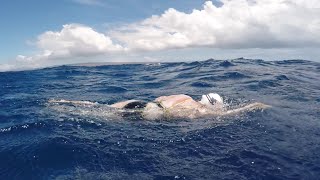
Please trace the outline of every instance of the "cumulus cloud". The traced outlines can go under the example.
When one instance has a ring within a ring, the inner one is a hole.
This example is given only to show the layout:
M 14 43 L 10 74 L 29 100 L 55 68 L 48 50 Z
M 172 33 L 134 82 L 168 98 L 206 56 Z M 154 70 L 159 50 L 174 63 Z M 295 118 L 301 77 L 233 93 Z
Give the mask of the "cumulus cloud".
M 153 16 L 139 23 L 132 24 L 117 32 L 113 32 L 112 36 L 126 44 L 129 48 L 139 50 L 160 50 L 164 49 L 206 46 L 218 48 L 264 48 L 287 47 L 295 47 L 318 46 L 320 43 L 319 39 L 320 37 L 320 0 L 310 0 L 306 1 L 300 0 L 222 0 L 223 5 L 219 7 L 215 6 L 211 1 L 207 1 L 204 5 L 202 10 L 194 10 L 189 14 L 175 10 L 171 8 L 161 15 L 157 16 Z
M 100 54 L 114 52 L 123 50 L 122 46 L 113 43 L 111 39 L 107 36 L 101 33 L 96 32 L 96 31 L 89 27 L 77 24 L 69 24 L 63 26 L 63 29 L 59 32 L 55 32 L 49 31 L 42 34 L 38 37 L 37 46 L 44 51 L 45 56 L 85 56 L 93 54 Z
M 67 63 L 64 59 L 72 59 L 84 57 L 89 57 L 101 55 L 108 55 L 119 52 L 123 52 L 127 51 L 127 49 L 118 44 L 113 43 L 109 37 L 102 33 L 96 31 L 90 27 L 78 24 L 68 24 L 64 25 L 61 31 L 48 31 L 38 36 L 36 41 L 34 44 L 39 48 L 39 53 L 30 56 L 18 55 L 15 60 L 9 64 L 1 64 L 0 71 L 11 70 L 29 69 L 38 68 L 59 64 Z
M 62 30 L 59 32 L 48 31 L 38 36 L 36 43 L 37 47 L 41 50 L 41 53 L 30 57 L 22 56 L 21 55 L 17 57 L 20 61 L 26 60 L 27 61 L 32 61 L 63 58 L 74 57 L 92 56 L 96 55 L 112 53 L 126 50 L 121 45 L 115 44 L 111 41 L 110 37 L 98 32 L 87 26 L 76 24 L 68 24 L 63 26 Z
M 174 49 L 195 48 L 203 48 L 238 49 L 261 48 L 263 49 L 320 47 L 320 0 L 221 0 L 222 5 L 216 6 L 211 1 L 207 1 L 200 10 L 195 9 L 190 13 L 185 13 L 171 8 L 160 15 L 155 15 L 142 21 L 123 26 L 110 29 L 105 33 L 97 32 L 92 28 L 84 25 L 76 24 L 70 24 L 64 25 L 61 31 L 48 31 L 38 36 L 35 44 L 39 48 L 39 53 L 32 56 L 18 56 L 14 64 L 3 66 L 1 68 L 11 68 L 16 66 L 27 67 L 41 67 L 50 64 L 51 60 L 64 59 L 74 59 L 78 57 L 93 57 L 99 55 L 122 54 L 123 57 L 130 54 Z M 83 3 L 95 3 L 101 1 L 95 0 L 73 0 Z M 141 54 L 141 59 L 146 59 L 147 55 Z

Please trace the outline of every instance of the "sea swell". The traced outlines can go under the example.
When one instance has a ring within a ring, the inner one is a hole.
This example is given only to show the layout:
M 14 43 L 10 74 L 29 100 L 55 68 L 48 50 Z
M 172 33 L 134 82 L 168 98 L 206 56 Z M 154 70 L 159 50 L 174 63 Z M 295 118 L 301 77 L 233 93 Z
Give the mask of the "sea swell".
M 213 60 L 185 63 L 166 63 L 98 66 L 64 66 L 28 71 L 0 73 L 0 179 L 317 179 L 320 171 L 320 118 L 320 87 L 319 80 L 320 64 L 315 62 L 300 60 L 271 61 L 240 59 L 224 61 Z M 261 102 L 271 105 L 271 109 L 227 117 L 214 117 L 195 121 L 185 120 L 159 121 L 145 121 L 135 115 L 124 117 L 110 116 L 107 108 L 103 105 L 129 99 L 139 99 L 149 101 L 159 96 L 184 93 L 196 99 L 207 92 L 216 92 L 222 95 L 230 108 L 240 106 L 252 102 Z M 98 105 L 72 106 L 47 103 L 52 99 L 96 101 Z

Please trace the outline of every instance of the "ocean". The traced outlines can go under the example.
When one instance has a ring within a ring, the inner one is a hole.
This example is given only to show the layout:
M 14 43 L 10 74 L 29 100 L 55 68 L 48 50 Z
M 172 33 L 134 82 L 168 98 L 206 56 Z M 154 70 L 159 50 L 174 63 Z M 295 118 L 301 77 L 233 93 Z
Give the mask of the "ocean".
M 162 63 L 91 66 L 78 65 L 54 67 L 29 71 L 7 72 L 0 72 L 0 179 L 36 180 L 47 179 L 165 179 L 319 179 L 320 175 L 320 63 L 303 60 L 291 60 L 275 61 L 253 60 L 240 58 L 233 60 L 212 60 L 183 63 Z M 160 96 L 176 94 L 186 94 L 199 101 L 202 94 L 217 92 L 224 98 L 226 106 L 231 109 L 255 102 L 260 102 L 273 106 L 269 109 L 253 111 L 231 116 L 206 118 L 193 120 L 179 119 L 147 121 L 136 115 L 120 116 L 113 116 L 106 110 L 104 105 L 130 99 L 137 99 L 151 101 Z M 80 106 L 49 103 L 51 99 L 60 100 L 69 100 L 98 102 L 93 106 Z

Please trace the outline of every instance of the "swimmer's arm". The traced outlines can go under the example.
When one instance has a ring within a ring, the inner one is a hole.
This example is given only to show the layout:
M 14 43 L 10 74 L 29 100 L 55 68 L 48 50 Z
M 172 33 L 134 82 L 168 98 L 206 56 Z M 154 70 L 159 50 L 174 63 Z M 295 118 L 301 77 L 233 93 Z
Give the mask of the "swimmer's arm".
M 52 99 L 47 102 L 52 103 L 63 103 L 68 104 L 83 105 L 94 105 L 98 104 L 97 102 L 83 101 L 77 101 L 63 100 L 64 99 L 60 100 L 56 100 Z
M 47 102 L 52 103 L 56 103 L 65 104 L 82 105 L 95 105 L 100 104 L 96 102 L 84 101 L 79 101 L 63 100 L 56 100 L 52 99 Z M 128 100 L 126 101 L 120 102 L 110 105 L 110 107 L 122 109 L 123 108 L 128 104 L 134 102 L 138 100 Z
M 253 103 L 251 104 L 250 104 L 240 108 L 226 111 L 224 114 L 227 115 L 232 114 L 236 114 L 244 112 L 252 111 L 260 109 L 261 110 L 267 109 L 272 107 L 269 105 L 268 105 L 261 103 Z
M 180 104 L 186 101 L 190 100 L 194 101 L 191 97 L 183 94 L 177 94 L 179 95 L 162 96 L 155 99 L 154 102 L 159 103 L 163 106 L 163 107 L 168 108 L 175 106 L 178 104 Z
M 161 96 L 157 98 L 153 101 L 156 102 L 160 102 L 165 100 L 169 97 L 167 96 Z

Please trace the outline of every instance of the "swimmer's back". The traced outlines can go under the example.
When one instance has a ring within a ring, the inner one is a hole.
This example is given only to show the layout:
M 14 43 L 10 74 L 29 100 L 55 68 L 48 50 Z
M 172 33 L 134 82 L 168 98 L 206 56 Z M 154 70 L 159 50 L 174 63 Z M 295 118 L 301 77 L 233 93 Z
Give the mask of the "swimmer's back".
M 162 96 L 155 99 L 155 102 L 159 103 L 163 108 L 171 108 L 175 106 L 187 103 L 190 104 L 197 103 L 191 97 L 183 94 L 180 94 L 178 95 Z

